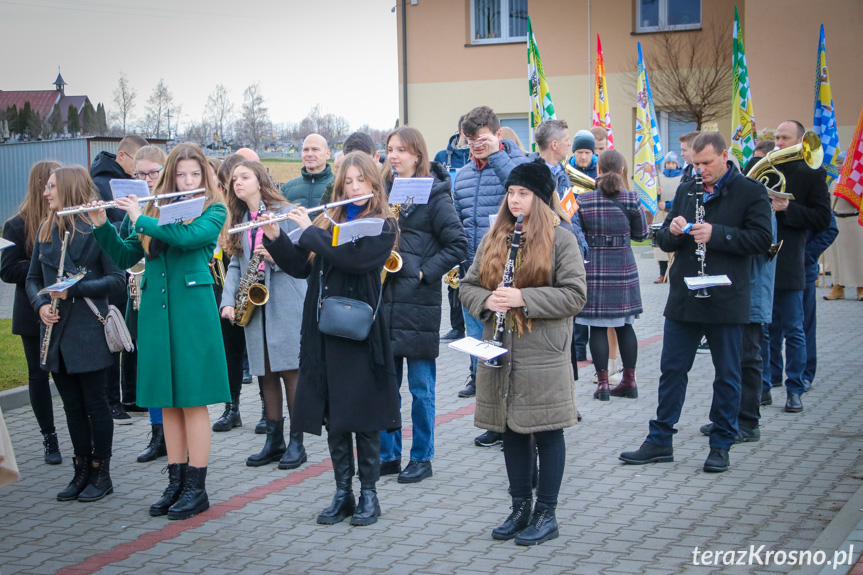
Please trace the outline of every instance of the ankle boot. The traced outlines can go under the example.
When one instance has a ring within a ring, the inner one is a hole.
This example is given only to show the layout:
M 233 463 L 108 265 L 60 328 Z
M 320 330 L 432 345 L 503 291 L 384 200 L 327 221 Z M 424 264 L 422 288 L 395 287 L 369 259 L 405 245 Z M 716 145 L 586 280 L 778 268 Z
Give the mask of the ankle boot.
M 261 412 L 261 418 L 257 424 L 256 423 L 255 432 L 257 434 L 265 434 L 267 431 L 267 423 L 266 408 L 262 395 L 261 397 L 261 405 L 262 403 Z
M 293 469 L 298 467 L 307 461 L 307 455 L 303 445 L 303 432 L 291 432 L 289 435 L 289 442 L 285 451 L 279 462 L 279 469 Z
M 608 378 L 609 373 L 607 369 L 596 372 L 597 378 L 597 388 L 593 395 L 594 399 L 597 399 L 601 401 L 610 401 L 610 390 Z
M 88 484 L 90 475 L 91 465 L 91 457 L 73 457 L 74 475 L 73 479 L 64 490 L 59 493 L 56 497 L 58 501 L 69 501 L 77 499 L 79 495 L 85 488 Z
M 367 487 L 361 486 L 360 496 L 354 512 L 351 519 L 350 524 L 356 526 L 364 526 L 371 525 L 377 522 L 378 518 L 381 514 L 381 510 L 375 487 L 371 486 Z
M 170 507 L 167 514 L 168 520 L 180 520 L 189 518 L 209 509 L 209 502 L 205 487 L 205 483 L 207 468 L 203 467 L 199 468 L 188 465 L 183 489 L 180 497 L 175 504 Z
M 356 506 L 354 495 L 352 491 L 352 478 L 354 473 L 352 440 L 350 433 L 328 434 L 328 442 L 336 484 L 336 492 L 330 505 L 321 512 L 317 518 L 317 523 L 327 525 L 338 523 L 354 513 Z
M 83 502 L 90 502 L 97 501 L 114 492 L 110 473 L 110 457 L 99 459 L 93 459 L 91 463 L 91 470 L 88 484 L 78 496 L 78 501 Z
M 163 493 L 162 497 L 151 505 L 149 509 L 150 516 L 162 516 L 167 514 L 170 507 L 178 501 L 182 492 L 185 479 L 186 471 L 188 467 L 188 463 L 176 463 L 174 464 L 169 464 L 162 471 L 163 475 L 167 469 L 169 477 L 169 483 Z
M 493 539 L 500 540 L 510 540 L 527 527 L 529 522 L 532 508 L 532 499 L 513 498 L 511 507 L 512 511 L 503 524 L 495 528 L 492 533 Z
M 832 292 L 822 297 L 826 300 L 830 301 L 835 300 L 839 300 L 844 299 L 845 295 L 844 290 L 844 286 L 833 284 L 831 291 Z
M 234 402 L 225 402 L 225 408 L 222 414 L 212 425 L 212 431 L 217 432 L 226 432 L 232 430 L 233 428 L 242 426 L 242 422 L 239 413 L 238 404 Z
M 515 543 L 519 545 L 524 545 L 528 546 L 541 544 L 549 540 L 557 538 L 559 535 L 558 525 L 555 514 L 555 507 L 550 506 L 537 502 L 529 521 L 528 526 L 515 536 Z
M 358 466 L 361 485 L 360 497 L 350 523 L 357 526 L 370 525 L 377 522 L 377 518 L 382 514 L 376 492 L 376 483 L 379 478 L 380 468 L 380 433 L 375 432 L 371 433 L 356 433 Z
M 262 466 L 274 461 L 278 461 L 285 452 L 286 448 L 283 432 L 284 428 L 284 418 L 277 420 L 267 420 L 266 425 L 266 433 L 267 435 L 264 447 L 260 452 L 251 456 L 247 460 L 247 466 L 255 467 Z
M 153 461 L 160 457 L 167 455 L 164 433 L 162 424 L 153 424 L 152 428 L 150 441 L 148 445 L 137 457 L 137 462 L 141 463 Z
M 45 464 L 58 465 L 62 463 L 62 456 L 59 449 L 58 440 L 56 433 L 48 433 L 43 434 L 44 460 Z
M 638 398 L 638 393 L 636 383 L 635 368 L 623 368 L 623 375 L 620 383 L 610 390 L 610 395 L 612 396 L 630 398 Z

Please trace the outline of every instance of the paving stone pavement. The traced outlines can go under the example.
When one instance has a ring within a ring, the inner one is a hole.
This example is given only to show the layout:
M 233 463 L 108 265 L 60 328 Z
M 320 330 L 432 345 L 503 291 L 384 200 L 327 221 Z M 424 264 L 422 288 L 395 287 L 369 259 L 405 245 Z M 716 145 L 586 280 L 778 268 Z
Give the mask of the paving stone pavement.
M 252 432 L 260 412 L 256 385 L 244 386 L 241 409 L 246 426 L 214 436 L 207 481 L 212 510 L 182 523 L 148 517 L 147 507 L 165 488 L 164 461 L 136 464 L 135 457 L 147 442 L 147 417 L 135 414 L 133 425 L 115 427 L 112 469 L 115 493 L 98 503 L 58 503 L 53 497 L 71 478 L 71 448 L 59 399 L 54 406 L 65 464 L 53 467 L 42 464 L 40 437 L 31 410 L 24 408 L 5 413 L 23 479 L 0 491 L 0 573 L 22 573 L 424 573 L 595 573 L 626 574 L 790 572 L 789 564 L 735 567 L 693 565 L 693 550 L 748 550 L 751 544 L 770 550 L 807 550 L 863 483 L 863 420 L 859 417 L 861 358 L 853 339 L 863 332 L 863 302 L 824 302 L 818 289 L 818 375 L 802 414 L 783 413 L 784 390 L 773 390 L 774 405 L 763 409 L 761 442 L 738 445 L 731 452 L 731 472 L 709 475 L 700 470 L 709 447 L 697 428 L 708 420 L 713 370 L 710 355 L 697 356 L 675 444 L 674 463 L 626 467 L 617 460 L 618 452 L 639 447 L 655 409 L 666 285 L 653 285 L 657 263 L 646 257 L 638 259 L 646 313 L 635 323 L 639 341 L 639 399 L 592 400 L 591 368 L 584 364 L 576 389 L 583 422 L 565 432 L 568 459 L 557 511 L 561 537 L 534 548 L 491 540 L 490 531 L 508 515 L 507 479 L 500 449 L 474 447 L 473 401 L 455 397 L 467 374 L 467 358 L 442 346 L 438 365 L 435 476 L 416 485 L 399 485 L 391 475 L 377 484 L 384 515 L 375 526 L 316 525 L 315 515 L 330 502 L 334 486 L 324 438 L 307 437 L 308 463 L 294 471 L 245 467 L 244 458 L 260 449 L 264 438 Z M 403 417 L 409 426 L 409 393 L 403 385 Z M 212 420 L 222 411 L 213 405 Z

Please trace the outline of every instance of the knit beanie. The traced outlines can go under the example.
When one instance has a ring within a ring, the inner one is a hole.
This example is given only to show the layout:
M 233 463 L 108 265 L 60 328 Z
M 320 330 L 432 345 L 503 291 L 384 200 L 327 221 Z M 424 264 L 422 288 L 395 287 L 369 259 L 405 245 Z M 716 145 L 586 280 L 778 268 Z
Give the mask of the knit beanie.
M 530 190 L 541 198 L 546 204 L 551 205 L 552 196 L 555 192 L 555 182 L 552 176 L 552 173 L 544 159 L 538 157 L 536 160 L 520 164 L 513 169 L 505 182 L 504 187 L 506 189 L 513 185 L 521 186 Z
M 573 140 L 572 150 L 573 154 L 576 150 L 585 149 L 595 152 L 595 137 L 589 130 L 579 130 L 576 134 Z

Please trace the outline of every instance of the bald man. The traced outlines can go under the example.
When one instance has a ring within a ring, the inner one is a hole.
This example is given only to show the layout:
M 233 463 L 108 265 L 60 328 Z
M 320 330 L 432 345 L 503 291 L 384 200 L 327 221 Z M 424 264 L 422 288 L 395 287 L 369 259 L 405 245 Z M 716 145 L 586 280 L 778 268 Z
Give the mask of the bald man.
M 309 208 L 317 206 L 328 184 L 334 180 L 334 175 L 327 161 L 330 157 L 330 149 L 325 138 L 317 134 L 310 134 L 304 140 L 302 150 L 302 159 L 303 165 L 300 176 L 289 181 L 283 185 L 281 191 L 289 202 Z
M 237 149 L 236 153 L 244 158 L 249 161 L 260 162 L 260 158 L 256 152 L 249 148 L 243 148 Z

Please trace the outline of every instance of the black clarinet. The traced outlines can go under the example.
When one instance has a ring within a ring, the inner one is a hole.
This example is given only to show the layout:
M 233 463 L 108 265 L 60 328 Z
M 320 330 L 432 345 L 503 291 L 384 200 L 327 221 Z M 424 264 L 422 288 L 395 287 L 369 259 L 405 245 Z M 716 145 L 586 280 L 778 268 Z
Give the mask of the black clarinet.
M 695 200 L 696 204 L 695 215 L 695 223 L 702 224 L 704 220 L 704 207 L 702 202 L 703 190 L 703 184 L 702 173 L 700 169 L 695 169 L 695 175 L 696 193 Z M 695 254 L 699 259 L 700 264 L 699 277 L 702 278 L 706 276 L 705 270 L 706 262 L 706 243 L 697 243 L 696 246 Z M 709 298 L 710 294 L 707 292 L 707 288 L 703 287 L 697 290 L 695 298 Z
M 520 248 L 520 238 L 522 233 L 523 223 L 523 214 L 519 214 L 515 226 L 514 232 L 512 237 L 509 255 L 504 270 L 502 282 L 502 286 L 507 287 L 512 287 L 514 275 L 516 259 Z M 505 321 L 507 312 L 496 312 L 496 320 L 495 329 L 492 340 L 485 342 L 500 348 L 502 345 L 502 339 L 505 328 Z M 498 368 L 502 366 L 502 356 L 498 356 L 485 362 L 486 366 Z

